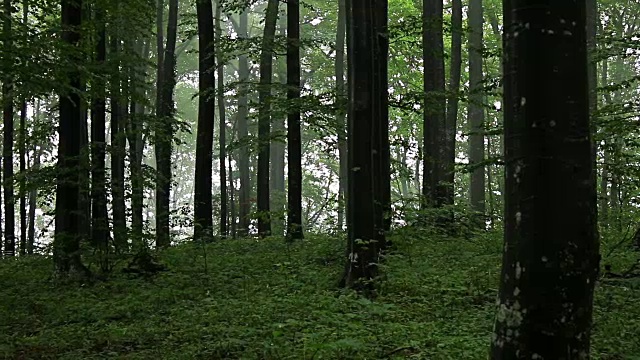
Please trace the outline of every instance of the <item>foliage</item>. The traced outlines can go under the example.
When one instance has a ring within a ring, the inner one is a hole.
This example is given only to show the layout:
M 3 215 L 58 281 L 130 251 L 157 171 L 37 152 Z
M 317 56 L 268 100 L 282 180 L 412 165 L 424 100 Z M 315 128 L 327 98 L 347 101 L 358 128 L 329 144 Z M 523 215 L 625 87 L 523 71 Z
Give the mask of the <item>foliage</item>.
M 288 244 L 281 239 L 223 241 L 211 244 L 187 243 L 160 253 L 160 261 L 169 269 L 149 278 L 115 272 L 109 280 L 79 285 L 51 280 L 50 260 L 45 257 L 22 258 L 0 262 L 0 278 L 4 279 L 0 293 L 0 358 L 58 359 L 153 358 L 190 359 L 235 358 L 252 359 L 364 359 L 383 358 L 450 359 L 485 359 L 491 329 L 502 245 L 498 232 L 463 238 L 447 238 L 426 234 L 426 230 L 405 227 L 392 236 L 396 248 L 383 262 L 384 275 L 375 300 L 366 300 L 349 291 L 337 290 L 336 285 L 343 267 L 344 239 L 325 236 L 312 236 L 304 241 Z M 640 352 L 640 344 L 636 340 L 640 335 L 640 280 L 601 281 L 597 287 L 592 359 L 630 358 Z M 621 250 L 604 262 L 613 261 L 614 269 L 624 265 L 625 252 Z

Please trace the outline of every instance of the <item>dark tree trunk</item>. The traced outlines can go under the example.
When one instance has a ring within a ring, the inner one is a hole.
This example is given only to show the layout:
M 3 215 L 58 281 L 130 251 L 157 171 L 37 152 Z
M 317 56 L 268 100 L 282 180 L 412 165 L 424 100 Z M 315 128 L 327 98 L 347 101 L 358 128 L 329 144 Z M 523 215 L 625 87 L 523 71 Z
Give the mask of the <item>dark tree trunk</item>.
M 297 101 L 299 101 L 300 95 L 300 17 L 299 0 L 288 0 L 287 6 L 287 99 L 292 102 L 287 119 L 288 171 L 288 196 L 287 239 L 303 239 L 302 216 L 302 177 L 300 111 Z
M 158 80 L 158 91 L 161 95 L 157 108 L 156 140 L 155 152 L 157 177 L 156 182 L 156 246 L 160 248 L 169 246 L 171 242 L 170 231 L 170 198 L 172 174 L 171 163 L 173 132 L 173 125 L 174 107 L 173 94 L 176 82 L 175 75 L 175 67 L 176 61 L 175 52 L 177 33 L 178 11 L 178 0 L 169 0 L 169 12 L 167 28 L 167 39 L 163 58 L 162 73 Z
M 504 46 L 505 62 L 504 102 L 505 120 L 505 246 L 499 295 L 499 304 L 491 352 L 491 359 L 589 359 L 593 293 L 599 267 L 599 251 L 596 212 L 596 193 L 590 135 L 586 31 L 586 10 L 584 2 L 559 2 L 514 0 L 504 2 L 505 26 Z
M 87 270 L 82 264 L 80 255 L 79 202 L 79 184 L 78 170 L 80 151 L 80 134 L 82 117 L 81 110 L 81 99 L 77 90 L 81 88 L 81 76 L 78 70 L 81 66 L 72 66 L 68 72 L 69 86 L 68 90 L 60 94 L 59 104 L 60 114 L 58 152 L 58 170 L 56 196 L 55 227 L 55 234 L 53 246 L 53 254 L 56 271 L 60 274 L 67 274 L 74 272 L 85 274 Z M 62 41 L 72 48 L 79 51 L 80 33 L 79 29 L 82 17 L 82 0 L 61 0 L 62 25 L 64 29 L 62 33 Z M 81 64 L 82 58 L 79 54 L 74 54 L 67 60 L 72 63 Z
M 26 129 L 27 107 L 26 99 L 23 98 L 21 105 L 19 139 L 20 174 L 21 174 L 19 186 L 20 210 L 20 255 L 25 255 L 27 250 L 27 245 L 26 204 Z
M 27 243 L 26 247 L 28 256 L 34 254 L 35 238 L 35 212 L 37 205 L 37 187 L 33 184 L 30 185 L 31 189 L 29 195 L 29 203 L 27 231 Z M 39 146 L 34 146 L 34 160 L 30 170 L 34 171 L 38 171 L 40 167 L 40 160 L 42 148 Z
M 279 0 L 268 0 L 265 18 L 265 25 L 261 48 L 260 61 L 259 108 L 258 117 L 258 141 L 259 145 L 257 179 L 257 199 L 258 221 L 258 232 L 260 236 L 269 236 L 271 233 L 270 210 L 270 195 L 269 172 L 270 148 L 271 92 L 273 52 L 275 32 L 278 15 L 278 6 Z
M 447 189 L 445 174 L 447 140 L 445 133 L 446 126 L 446 103 L 444 94 L 445 86 L 445 77 L 443 37 L 443 0 L 423 0 L 423 45 L 424 71 L 424 89 L 425 93 L 423 134 L 424 138 L 423 159 L 423 175 L 422 194 L 424 198 L 423 207 L 441 207 L 445 202 Z
M 339 0 L 338 16 L 336 40 L 335 74 L 336 80 L 336 103 L 337 107 L 336 114 L 336 120 L 338 128 L 339 175 L 338 212 L 337 228 L 339 233 L 343 230 L 345 216 L 344 214 L 346 206 L 345 201 L 347 197 L 347 179 L 348 175 L 347 162 L 346 116 L 346 99 L 347 95 L 345 91 L 345 54 L 346 20 L 346 0 Z
M 111 184 L 112 204 L 113 226 L 113 241 L 117 251 L 127 251 L 127 245 L 126 211 L 124 187 L 124 171 L 125 163 L 126 139 L 124 131 L 125 107 L 127 102 L 126 98 L 121 90 L 121 85 L 127 80 L 122 78 L 122 73 L 118 72 L 111 75 L 110 81 L 111 127 L 110 126 L 111 148 Z M 119 29 L 113 28 L 110 43 L 110 57 L 119 65 L 120 40 L 118 38 Z
M 211 0 L 198 0 L 196 4 L 198 23 L 199 45 L 199 99 L 198 122 L 196 149 L 194 200 L 195 209 L 194 214 L 194 240 L 210 240 L 213 236 L 212 185 L 212 174 L 215 101 L 215 58 L 213 13 Z
M 445 129 L 446 143 L 445 181 L 446 189 L 446 193 L 444 201 L 446 205 L 453 205 L 455 193 L 454 186 L 455 176 L 456 143 L 457 123 L 459 106 L 462 59 L 462 34 L 463 30 L 462 23 L 462 0 L 452 0 L 451 33 L 451 56 L 450 61 L 447 105 Z
M 92 222 L 91 226 L 92 232 L 91 237 L 92 243 L 105 255 L 108 250 L 109 227 L 107 205 L 105 159 L 106 153 L 106 136 L 105 83 L 102 76 L 96 76 L 92 84 L 92 90 L 93 98 L 91 104 L 91 135 L 92 151 L 91 178 Z M 105 11 L 98 7 L 95 14 L 95 18 L 98 28 L 95 56 L 96 63 L 100 68 L 106 59 L 106 36 L 104 20 Z
M 217 51 L 216 55 L 217 61 L 217 94 L 219 117 L 219 168 L 220 172 L 219 176 L 220 182 L 220 236 L 225 238 L 229 235 L 228 224 L 227 172 L 226 161 L 227 157 L 226 152 L 226 113 L 224 91 L 224 67 L 222 53 Z M 218 41 L 221 41 L 223 35 L 222 28 L 222 6 L 219 0 L 216 6 L 216 28 Z
M 11 0 L 4 0 L 3 5 L 3 13 L 4 17 L 3 26 L 3 34 L 5 38 L 3 49 L 4 54 L 3 61 L 4 76 L 2 80 L 3 120 L 3 181 L 5 216 L 4 253 L 5 256 L 15 256 L 15 219 L 13 173 L 13 144 L 14 122 L 14 109 L 13 98 L 14 84 L 13 73 L 14 59 L 12 55 L 13 51 L 13 45 L 11 40 L 12 34 L 12 9 Z
M 386 63 L 386 57 L 381 56 L 384 52 L 384 41 L 380 42 L 380 37 L 385 37 L 385 31 L 382 11 L 386 11 L 386 1 L 375 2 L 374 6 L 365 0 L 352 0 L 347 15 L 348 33 L 347 37 L 348 61 L 349 110 L 348 123 L 348 161 L 349 177 L 348 206 L 347 211 L 348 229 L 347 263 L 341 285 L 355 288 L 370 295 L 373 288 L 372 282 L 378 274 L 379 251 L 384 244 L 380 242 L 383 221 L 380 203 L 380 180 L 375 182 L 374 177 L 381 177 L 381 162 L 379 158 L 374 160 L 372 153 L 380 150 L 384 142 L 381 126 L 383 110 L 380 103 L 381 87 L 381 79 L 386 71 L 381 62 Z M 379 11 L 371 11 L 372 7 Z
M 251 201 L 250 203 L 251 193 L 250 165 L 249 148 L 244 145 L 239 148 L 238 163 L 238 168 L 240 176 L 239 207 L 239 218 L 240 236 L 247 236 L 249 229 L 250 221 Z M 238 131 L 238 140 L 241 142 L 246 142 L 248 138 L 248 93 L 249 69 L 248 58 L 246 54 L 239 55 L 239 91 L 237 121 Z M 240 15 L 240 22 L 239 37 L 245 40 L 248 36 L 248 15 L 247 11 L 243 11 Z
M 145 113 L 145 107 L 138 99 L 142 98 L 147 94 L 143 86 L 145 80 L 144 69 L 140 66 L 135 68 L 131 77 L 134 89 L 134 95 L 131 102 L 131 115 L 127 122 L 127 134 L 129 145 L 129 151 L 131 178 L 131 209 L 132 213 L 131 228 L 132 228 L 131 235 L 135 253 L 146 250 L 147 244 L 143 241 L 144 223 L 143 213 L 144 209 L 144 176 L 142 167 L 144 143 L 143 136 L 143 120 Z M 149 54 L 149 42 L 140 40 L 135 50 L 143 59 L 147 59 Z
M 390 165 L 389 125 L 388 102 L 388 38 L 388 32 L 387 28 L 388 18 L 388 0 L 376 0 L 374 7 L 374 57 L 374 97 L 372 101 L 375 108 L 373 131 L 373 147 L 372 151 L 374 168 L 373 166 L 375 225 L 375 230 L 380 246 L 386 246 L 385 232 L 391 229 L 391 198 Z
M 484 216 L 486 211 L 485 198 L 485 185 L 484 146 L 484 131 L 483 84 L 483 11 L 482 0 L 470 0 L 468 13 L 469 35 L 469 97 L 468 114 L 470 134 L 469 139 L 469 163 L 473 168 L 470 177 L 470 204 L 473 211 L 478 215 L 477 222 L 479 227 L 484 227 Z

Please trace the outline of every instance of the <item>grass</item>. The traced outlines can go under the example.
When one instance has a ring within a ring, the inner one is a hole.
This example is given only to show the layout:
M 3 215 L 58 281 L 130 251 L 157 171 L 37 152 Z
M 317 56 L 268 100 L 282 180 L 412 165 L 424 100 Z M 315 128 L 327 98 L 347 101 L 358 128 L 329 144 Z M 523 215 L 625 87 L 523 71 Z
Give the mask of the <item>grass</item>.
M 225 241 L 208 245 L 184 244 L 170 249 L 159 255 L 170 270 L 148 279 L 115 272 L 111 279 L 89 285 L 65 284 L 51 280 L 51 259 L 39 257 L 1 261 L 0 267 L 0 358 L 15 359 L 388 359 L 486 359 L 491 331 L 500 262 L 501 241 L 498 235 L 489 234 L 468 239 L 446 239 L 401 230 L 393 236 L 397 249 L 384 264 L 385 276 L 377 300 L 371 301 L 335 287 L 343 268 L 344 240 L 318 235 L 292 245 L 286 245 L 281 239 Z M 632 280 L 599 282 L 597 286 L 592 358 L 597 359 L 640 359 L 640 282 Z M 629 255 L 621 255 L 608 260 L 620 262 L 629 261 Z

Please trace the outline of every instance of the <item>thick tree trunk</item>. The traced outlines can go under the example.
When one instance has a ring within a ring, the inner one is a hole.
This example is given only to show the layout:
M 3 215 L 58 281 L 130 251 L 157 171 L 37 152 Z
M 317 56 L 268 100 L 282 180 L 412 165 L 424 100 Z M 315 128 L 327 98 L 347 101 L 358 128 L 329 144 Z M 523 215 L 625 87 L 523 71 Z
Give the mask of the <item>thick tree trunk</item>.
M 258 137 L 259 149 L 258 158 L 257 181 L 258 232 L 260 236 L 268 236 L 271 234 L 270 207 L 270 195 L 269 172 L 270 148 L 271 95 L 272 70 L 273 59 L 275 30 L 278 17 L 278 6 L 279 0 L 268 0 L 265 18 L 265 27 L 261 46 L 260 67 L 259 101 L 258 120 Z
M 484 124 L 483 89 L 483 16 L 483 5 L 482 0 L 469 0 L 469 46 L 468 50 L 469 56 L 469 98 L 468 113 L 470 134 L 469 139 L 469 162 L 472 167 L 470 183 L 470 201 L 471 209 L 478 215 L 477 224 L 480 228 L 484 227 L 486 207 L 485 202 L 485 191 L 484 140 Z
M 423 134 L 424 138 L 423 175 L 422 189 L 423 201 L 423 207 L 441 207 L 445 202 L 447 189 L 445 184 L 446 180 L 444 174 L 447 161 L 446 152 L 447 145 L 445 132 L 446 126 L 445 77 L 443 37 L 443 0 L 423 0 L 423 45 L 424 71 L 424 87 L 425 93 Z
M 250 165 L 249 148 L 244 145 L 239 148 L 238 163 L 238 168 L 240 175 L 239 208 L 239 230 L 240 236 L 244 236 L 248 235 L 250 223 L 251 201 L 250 203 L 251 193 Z M 237 121 L 238 131 L 238 140 L 243 143 L 247 141 L 248 137 L 248 83 L 250 74 L 249 69 L 248 58 L 246 54 L 239 55 L 239 91 Z M 240 28 L 238 36 L 244 39 L 248 38 L 248 11 L 243 11 L 240 15 Z
M 215 109 L 215 58 L 213 13 L 211 0 L 198 0 L 196 4 L 198 24 L 199 44 L 199 97 L 198 120 L 196 147 L 194 196 L 194 240 L 211 240 L 213 236 L 212 183 L 213 142 Z
M 446 205 L 453 205 L 455 193 L 454 187 L 455 175 L 456 142 L 457 124 L 459 106 L 462 59 L 462 0 L 452 0 L 452 6 L 451 29 L 452 34 L 451 41 L 451 57 L 450 59 L 447 107 L 445 129 L 447 152 L 445 167 L 446 195 L 444 200 Z
M 287 118 L 288 170 L 288 206 L 287 229 L 287 239 L 303 239 L 302 216 L 302 172 L 301 149 L 300 109 L 295 102 L 299 100 L 300 96 L 300 17 L 299 0 L 288 0 L 287 7 L 287 99 L 292 102 Z
M 167 39 L 164 51 L 162 73 L 158 80 L 158 91 L 160 95 L 160 100 L 157 106 L 157 122 L 155 132 L 155 138 L 156 144 L 155 151 L 157 176 L 156 183 L 156 246 L 160 248 L 170 246 L 171 242 L 170 229 L 170 201 L 172 174 L 171 163 L 173 132 L 174 101 L 173 96 L 176 82 L 175 75 L 175 67 L 176 61 L 175 52 L 177 33 L 178 11 L 178 0 L 169 0 L 169 10 L 167 28 Z
M 505 25 L 505 79 L 504 86 L 506 186 L 505 193 L 505 249 L 499 295 L 499 303 L 491 352 L 491 359 L 589 359 L 593 292 L 599 269 L 599 253 L 596 212 L 596 192 L 590 139 L 585 2 L 570 3 L 515 0 L 504 3 Z
M 85 275 L 87 270 L 82 264 L 80 254 L 79 211 L 79 184 L 78 169 L 80 152 L 81 108 L 81 99 L 77 90 L 81 88 L 81 76 L 78 70 L 81 66 L 73 66 L 68 69 L 69 89 L 59 95 L 59 109 L 60 114 L 58 152 L 58 170 L 56 196 L 56 203 L 55 234 L 53 246 L 53 257 L 56 270 L 59 274 L 64 275 L 75 272 Z M 80 28 L 82 16 L 82 0 L 62 0 L 61 4 L 62 24 L 64 28 L 62 35 L 62 41 L 72 48 L 76 48 L 80 41 Z M 68 61 L 78 64 L 82 61 L 82 56 L 73 53 Z

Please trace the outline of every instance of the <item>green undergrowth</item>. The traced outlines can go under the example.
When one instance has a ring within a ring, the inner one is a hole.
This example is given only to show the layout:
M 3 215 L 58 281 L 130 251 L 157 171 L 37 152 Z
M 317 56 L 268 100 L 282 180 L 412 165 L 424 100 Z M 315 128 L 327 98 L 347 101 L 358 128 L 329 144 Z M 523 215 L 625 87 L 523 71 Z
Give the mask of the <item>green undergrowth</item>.
M 314 236 L 288 246 L 282 239 L 220 241 L 209 245 L 183 244 L 160 253 L 160 259 L 169 269 L 152 277 L 142 277 L 116 271 L 110 279 L 89 284 L 64 284 L 51 279 L 51 261 L 43 257 L 0 261 L 0 358 L 15 359 L 418 359 L 487 359 L 500 263 L 501 238 L 495 234 L 456 239 L 430 236 L 414 231 L 398 231 L 393 237 L 395 248 L 383 265 L 384 274 L 377 298 L 371 301 L 336 287 L 343 269 L 344 240 L 327 236 Z M 637 359 L 640 349 L 640 282 L 625 279 L 600 283 L 597 287 L 593 359 Z

